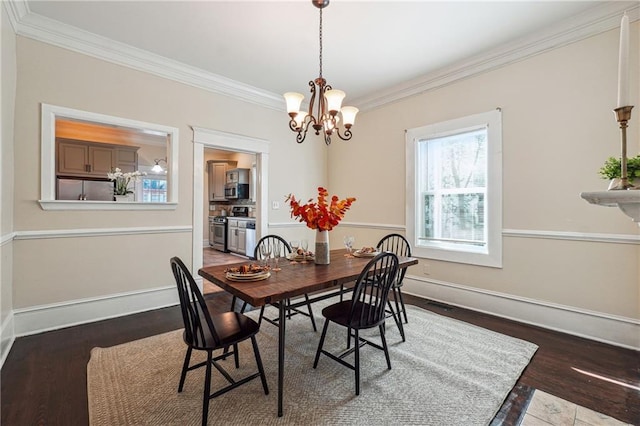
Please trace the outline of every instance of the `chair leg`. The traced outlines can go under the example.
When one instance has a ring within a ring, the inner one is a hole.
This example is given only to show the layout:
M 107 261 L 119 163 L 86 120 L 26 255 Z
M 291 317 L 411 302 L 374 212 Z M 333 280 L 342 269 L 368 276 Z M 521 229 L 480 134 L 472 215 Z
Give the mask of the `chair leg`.
M 239 368 L 239 356 L 238 345 L 236 344 L 233 345 L 234 349 L 234 355 L 235 367 L 238 368 Z
M 319 359 L 322 349 L 327 330 L 329 323 L 329 322 L 328 318 L 325 322 L 319 343 L 314 362 L 313 366 L 314 370 L 317 367 Z
M 210 397 L 211 375 L 212 359 L 212 351 L 208 351 L 206 369 L 203 399 L 202 426 L 207 426 L 208 412 Z
M 384 351 L 388 369 L 391 369 L 391 365 L 389 353 L 383 326 L 381 323 L 379 326 L 381 336 L 381 340 Z
M 359 395 L 360 391 L 360 353 L 359 334 L 359 330 L 355 328 L 355 343 L 354 341 L 355 349 L 355 377 L 356 395 Z
M 309 315 L 310 316 L 314 332 L 317 332 L 317 328 L 311 305 L 309 298 L 307 294 L 304 295 L 307 304 Z
M 400 287 L 397 288 L 398 296 L 399 301 L 400 299 L 400 304 L 402 308 L 402 310 L 404 317 L 405 323 L 408 323 L 407 313 L 406 311 L 405 304 L 403 299 L 402 292 Z
M 192 348 L 189 346 L 185 355 L 181 376 L 179 384 L 178 392 L 182 392 L 184 383 L 185 381 L 186 375 L 189 365 L 190 357 L 192 352 Z
M 394 311 L 394 309 L 392 305 L 390 300 L 387 301 L 387 302 L 392 315 L 395 322 L 400 332 L 402 340 L 404 343 L 406 341 L 403 324 L 402 322 L 401 313 L 398 311 Z
M 233 296 L 232 298 L 230 310 L 232 312 L 236 311 L 235 310 L 236 296 Z
M 350 347 L 351 333 L 351 329 L 349 326 L 347 329 L 347 349 L 351 348 Z
M 260 374 L 261 379 L 265 395 L 268 395 L 269 393 L 268 387 L 261 358 L 257 344 L 255 336 L 252 336 L 251 339 L 258 370 Z

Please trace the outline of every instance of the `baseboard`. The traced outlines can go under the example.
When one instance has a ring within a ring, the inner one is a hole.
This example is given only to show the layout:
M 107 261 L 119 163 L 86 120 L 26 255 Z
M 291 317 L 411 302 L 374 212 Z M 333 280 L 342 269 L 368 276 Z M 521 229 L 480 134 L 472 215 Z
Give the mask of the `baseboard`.
M 56 304 L 38 306 L 21 309 L 14 309 L 13 314 L 15 318 L 15 336 L 19 337 L 53 330 L 71 326 L 93 322 L 176 305 L 180 302 L 174 285 L 165 287 L 133 292 L 116 294 L 95 298 L 78 300 Z
M 629 349 L 640 351 L 640 320 L 623 317 L 525 298 L 436 280 L 431 280 L 420 277 L 407 275 L 404 280 L 403 292 L 419 297 L 508 319 Z
M 597 341 L 634 350 L 640 350 L 640 320 L 605 314 L 503 294 L 446 282 L 425 279 L 421 277 L 406 276 L 403 291 L 408 294 L 460 307 Z M 5 359 L 15 338 L 62 328 L 161 308 L 179 304 L 174 285 L 148 290 L 110 295 L 98 298 L 86 299 L 14 310 L 2 323 L 1 362 Z
M 14 317 L 12 311 L 2 322 L 0 326 L 0 370 L 2 367 L 6 359 L 15 340 L 14 325 Z

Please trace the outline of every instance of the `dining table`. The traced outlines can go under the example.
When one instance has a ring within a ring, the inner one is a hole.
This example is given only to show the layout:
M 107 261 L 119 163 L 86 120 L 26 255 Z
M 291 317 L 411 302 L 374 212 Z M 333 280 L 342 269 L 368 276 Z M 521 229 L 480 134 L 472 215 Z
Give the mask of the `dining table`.
M 357 257 L 347 254 L 346 249 L 330 250 L 330 260 L 328 264 L 315 264 L 312 259 L 304 263 L 297 261 L 289 261 L 283 258 L 278 262 L 279 272 L 272 269 L 269 278 L 253 281 L 234 281 L 227 278 L 227 271 L 231 268 L 258 262 L 249 260 L 233 264 L 215 265 L 202 267 L 198 272 L 199 275 L 256 308 L 268 304 L 277 304 L 279 313 L 277 322 L 278 328 L 278 416 L 283 417 L 285 351 L 286 309 L 304 305 L 307 301 L 289 304 L 283 301 L 307 294 L 311 303 L 337 295 L 349 283 L 354 282 L 372 257 Z M 418 263 L 418 259 L 411 257 L 399 257 L 399 268 L 405 268 Z M 337 291 L 330 293 L 331 288 Z

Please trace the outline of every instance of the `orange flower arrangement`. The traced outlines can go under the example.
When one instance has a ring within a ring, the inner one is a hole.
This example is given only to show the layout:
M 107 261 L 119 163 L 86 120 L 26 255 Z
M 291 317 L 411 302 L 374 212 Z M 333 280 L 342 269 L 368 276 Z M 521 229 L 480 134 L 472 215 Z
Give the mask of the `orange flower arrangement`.
M 311 229 L 316 229 L 330 231 L 339 223 L 356 198 L 351 197 L 341 200 L 335 195 L 331 197 L 331 203 L 327 204 L 328 190 L 322 187 L 318 187 L 318 197 L 315 203 L 312 198 L 305 204 L 300 204 L 298 200 L 290 193 L 285 200 L 289 203 L 291 210 L 291 217 L 297 218 L 301 222 L 306 222 L 307 227 Z

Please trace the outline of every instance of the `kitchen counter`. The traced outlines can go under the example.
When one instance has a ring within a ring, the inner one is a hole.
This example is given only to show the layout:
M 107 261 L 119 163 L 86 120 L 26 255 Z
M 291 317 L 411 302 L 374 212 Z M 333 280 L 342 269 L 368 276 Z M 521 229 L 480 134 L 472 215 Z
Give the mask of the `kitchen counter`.
M 255 218 L 231 216 L 232 217 L 227 217 L 227 248 L 229 251 L 250 257 L 253 257 L 255 246 L 256 233 L 255 230 Z

